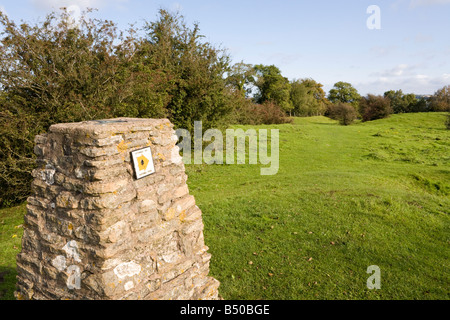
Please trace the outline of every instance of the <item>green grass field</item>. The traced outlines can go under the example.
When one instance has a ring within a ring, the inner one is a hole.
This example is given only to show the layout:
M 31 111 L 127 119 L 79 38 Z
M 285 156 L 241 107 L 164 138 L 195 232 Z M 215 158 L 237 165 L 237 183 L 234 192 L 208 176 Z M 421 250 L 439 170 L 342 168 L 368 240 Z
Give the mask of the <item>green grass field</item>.
M 296 118 L 292 124 L 261 126 L 256 128 L 280 129 L 280 168 L 277 175 L 260 176 L 260 165 L 187 165 L 188 185 L 203 213 L 205 241 L 212 256 L 210 274 L 222 282 L 219 290 L 224 299 L 449 299 L 450 193 L 450 132 L 444 127 L 445 113 L 396 114 L 387 119 L 355 124 L 346 127 L 324 117 Z M 5 299 L 13 298 L 15 270 L 15 256 L 20 250 L 21 223 L 25 207 L 21 206 L 0 210 L 0 273 L 5 274 L 0 285 L 0 298 Z M 381 290 L 369 290 L 366 285 L 367 269 L 372 264 L 381 268 Z

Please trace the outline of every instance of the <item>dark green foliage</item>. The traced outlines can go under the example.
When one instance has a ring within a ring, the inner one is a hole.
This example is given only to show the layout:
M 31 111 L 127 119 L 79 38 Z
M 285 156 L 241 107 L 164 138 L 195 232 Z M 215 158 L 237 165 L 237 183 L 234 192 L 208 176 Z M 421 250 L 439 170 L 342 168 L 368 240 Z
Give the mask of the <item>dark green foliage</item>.
M 450 111 L 450 85 L 448 85 L 436 91 L 434 95 L 431 97 L 430 102 L 430 107 L 431 111 L 435 111 L 439 112 L 446 111 Z
M 0 114 L 0 150 L 0 206 L 23 200 L 29 193 L 31 177 L 30 173 L 34 165 L 34 136 L 47 130 L 52 123 L 67 122 L 110 117 L 116 114 L 122 101 L 132 94 L 132 83 L 131 78 L 120 76 L 125 64 L 119 58 L 123 54 L 120 47 L 112 45 L 117 38 L 114 25 L 107 21 L 81 19 L 79 28 L 71 28 L 68 15 L 64 12 L 58 17 L 54 14 L 49 15 L 43 23 L 34 27 L 24 23 L 19 26 L 0 13 L 0 23 L 3 27 L 0 51 L 1 55 L 0 66 L 1 103 Z
M 250 110 L 251 110 L 258 124 L 279 124 L 292 122 L 292 119 L 286 117 L 285 112 L 278 105 L 273 102 L 268 101 L 263 103 L 262 105 L 258 105 L 253 104 Z
M 414 94 L 403 94 L 402 90 L 393 91 L 395 90 L 391 90 L 384 93 L 384 97 L 389 98 L 390 100 L 392 109 L 394 114 L 400 113 L 413 112 L 417 107 L 418 101 Z M 419 112 L 421 111 L 416 111 Z
M 256 72 L 254 68 L 251 64 L 245 64 L 242 60 L 241 62 L 234 64 L 230 69 L 228 73 L 227 82 L 230 87 L 234 90 L 238 92 L 242 97 L 249 97 L 250 93 L 251 93 L 251 89 L 250 85 L 255 82 L 255 78 Z
M 0 207 L 21 201 L 30 193 L 31 171 L 34 165 L 34 135 L 47 131 L 51 124 L 122 116 L 133 117 L 168 117 L 176 126 L 191 129 L 194 120 L 202 120 L 204 130 L 221 125 L 233 108 L 230 90 L 226 86 L 224 74 L 228 69 L 228 57 L 224 52 L 201 40 L 198 25 L 188 29 L 181 17 L 161 10 L 157 22 L 147 22 L 141 30 L 130 29 L 126 35 L 117 31 L 116 25 L 110 21 L 89 19 L 84 15 L 77 26 L 73 26 L 66 10 L 59 15 L 51 13 L 44 21 L 33 26 L 23 22 L 19 27 L 0 12 L 0 24 L 3 28 L 0 41 L 0 135 Z M 145 33 L 141 38 L 137 36 L 138 32 Z
M 340 81 L 340 82 L 335 83 L 333 88 L 329 91 L 328 98 L 329 101 L 336 104 L 341 102 L 342 103 L 346 103 L 351 104 L 357 111 L 359 101 L 361 97 L 356 89 L 349 83 Z
M 268 66 L 262 64 L 254 66 L 255 74 L 255 86 L 259 89 L 255 97 L 255 102 L 261 104 L 265 102 L 272 102 L 280 106 L 283 110 L 287 112 L 291 111 L 293 107 L 290 98 L 290 84 L 288 79 L 282 76 L 281 71 L 276 66 L 272 65 Z
M 24 23 L 17 25 L 0 12 L 0 143 L 0 207 L 23 201 L 30 193 L 31 171 L 34 166 L 34 136 L 48 130 L 50 125 L 55 123 L 119 117 L 169 118 L 177 127 L 193 131 L 193 121 L 202 121 L 203 130 L 214 127 L 222 128 L 228 124 L 268 124 L 290 122 L 285 114 L 307 116 L 324 114 L 328 103 L 321 85 L 311 79 L 289 82 L 275 65 L 250 65 L 243 62 L 230 66 L 230 59 L 224 50 L 216 48 L 204 40 L 197 24 L 188 28 L 182 16 L 161 10 L 155 22 L 145 22 L 142 28 L 131 28 L 125 32 L 118 31 L 115 22 L 87 18 L 88 11 L 74 24 L 65 9 L 61 14 L 52 13 L 35 25 Z M 350 124 L 359 110 L 364 121 L 386 117 L 391 111 L 387 98 L 370 96 L 362 99 L 361 109 L 358 108 L 360 97 L 356 89 L 346 82 L 337 82 L 328 95 L 329 100 L 339 106 L 331 106 L 327 112 L 345 125 Z M 388 93 L 396 112 L 449 111 L 450 102 L 448 85 L 437 92 L 430 100 L 420 99 L 394 91 Z M 251 101 L 250 96 L 254 87 L 257 92 Z
M 325 97 L 325 93 L 322 88 L 322 84 L 318 83 L 312 79 L 303 79 L 301 80 L 295 80 L 291 82 L 290 99 L 293 106 L 293 112 L 295 116 L 312 116 L 323 115 L 326 110 L 327 101 Z
M 118 117 L 169 118 L 176 127 L 192 131 L 194 121 L 202 121 L 202 128 L 223 127 L 229 123 L 282 123 L 288 121 L 283 110 L 268 101 L 277 101 L 281 107 L 289 106 L 289 83 L 279 73 L 264 75 L 264 83 L 269 84 L 268 99 L 263 105 L 256 105 L 245 98 L 245 87 L 254 81 L 255 68 L 242 63 L 231 68 L 229 64 L 230 59 L 224 50 L 216 48 L 202 39 L 197 23 L 188 28 L 182 16 L 160 10 L 158 19 L 153 22 L 145 22 L 142 28 L 131 28 L 125 33 L 119 32 L 114 22 L 87 18 L 86 12 L 75 26 L 64 8 L 61 14 L 52 13 L 42 22 L 32 25 L 25 23 L 17 25 L 0 12 L 0 24 L 3 28 L 0 40 L 0 135 L 0 207 L 23 201 L 30 193 L 31 171 L 34 166 L 34 138 L 36 134 L 46 132 L 51 124 Z
M 277 124 L 288 123 L 292 121 L 292 119 L 287 117 L 284 111 L 276 104 L 272 102 L 265 102 L 262 104 L 256 104 L 252 102 L 252 101 L 241 96 L 237 96 L 235 102 L 235 107 L 233 112 L 229 118 L 229 122 L 235 124 L 247 124 L 251 125 L 268 124 Z
M 151 65 L 153 70 L 161 70 L 167 88 L 166 91 L 170 97 L 166 109 L 169 117 L 175 126 L 192 130 L 194 121 L 203 121 L 203 129 L 220 126 L 223 122 L 224 116 L 231 111 L 232 107 L 229 102 L 229 92 L 226 88 L 226 81 L 223 74 L 229 69 L 229 58 L 222 50 L 218 50 L 208 43 L 202 42 L 198 25 L 194 25 L 193 29 L 188 28 L 181 17 L 172 15 L 161 9 L 159 21 L 147 23 L 145 27 L 146 35 L 141 44 L 141 50 L 143 50 L 144 65 Z
M 392 109 L 390 104 L 390 100 L 385 97 L 370 94 L 366 97 L 361 98 L 359 106 L 360 106 L 360 112 L 363 121 L 368 121 L 385 118 L 392 114 Z
M 328 106 L 326 114 L 329 118 L 336 120 L 338 120 L 341 125 L 349 125 L 354 122 L 355 119 L 357 118 L 358 114 L 353 106 L 349 104 L 343 103 L 339 103 L 337 104 L 333 104 Z
M 418 99 L 414 93 L 407 94 L 403 94 L 402 90 L 393 91 L 395 90 L 390 90 L 384 93 L 384 97 L 389 99 L 391 104 L 392 109 L 394 114 L 403 113 L 418 112 L 439 111 L 439 109 L 434 110 L 430 107 L 430 103 L 428 98 L 422 97 Z
M 410 106 L 410 110 L 407 112 L 427 112 L 432 111 L 434 110 L 430 110 L 430 106 L 429 99 L 423 98 L 421 98 L 417 100 L 411 105 Z

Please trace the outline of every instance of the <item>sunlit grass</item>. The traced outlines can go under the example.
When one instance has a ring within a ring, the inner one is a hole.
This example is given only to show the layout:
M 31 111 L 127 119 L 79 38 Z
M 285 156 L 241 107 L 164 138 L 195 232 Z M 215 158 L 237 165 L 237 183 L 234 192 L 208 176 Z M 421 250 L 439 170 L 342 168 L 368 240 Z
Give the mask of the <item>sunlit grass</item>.
M 221 281 L 220 292 L 225 299 L 449 299 L 449 219 L 450 135 L 444 126 L 445 114 L 397 114 L 391 118 L 344 127 L 324 117 L 296 118 L 293 124 L 257 127 L 280 129 L 280 170 L 276 176 L 260 176 L 259 165 L 187 165 L 189 187 L 202 211 L 205 224 L 205 240 L 212 255 L 211 274 Z M 366 285 L 367 269 L 371 265 L 378 265 L 381 270 L 381 290 L 369 290 Z
M 210 274 L 221 282 L 220 293 L 225 299 L 449 299 L 449 229 L 450 133 L 444 126 L 445 114 L 441 113 L 393 115 L 388 119 L 342 126 L 324 117 L 298 118 L 291 124 L 254 127 L 280 130 L 280 169 L 274 176 L 260 176 L 260 165 L 187 165 L 188 185 L 203 213 L 205 241 L 212 256 Z M 0 299 L 12 299 L 15 285 L 15 257 L 19 251 L 25 203 L 20 206 L 0 210 L 0 274 L 4 277 L 0 282 Z M 366 285 L 367 269 L 372 264 L 381 268 L 381 290 L 369 290 Z

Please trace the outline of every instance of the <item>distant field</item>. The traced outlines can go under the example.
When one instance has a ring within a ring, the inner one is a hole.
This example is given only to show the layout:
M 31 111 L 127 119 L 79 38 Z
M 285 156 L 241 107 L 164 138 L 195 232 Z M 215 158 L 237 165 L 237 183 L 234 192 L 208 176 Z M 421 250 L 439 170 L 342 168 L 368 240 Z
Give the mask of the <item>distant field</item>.
M 276 128 L 280 130 L 280 170 L 275 176 L 260 176 L 260 165 L 187 165 L 188 185 L 203 213 L 205 241 L 212 256 L 210 273 L 222 283 L 219 290 L 224 299 L 449 299 L 450 213 L 450 132 L 444 128 L 445 113 L 394 114 L 391 118 L 343 127 L 325 117 L 296 118 L 292 124 L 260 126 L 254 128 Z M 12 299 L 15 279 L 15 256 L 20 250 L 21 225 L 26 206 L 0 210 L 0 299 Z M 381 290 L 370 290 L 366 288 L 367 268 L 372 264 L 381 268 Z M 245 129 L 251 126 L 239 126 Z

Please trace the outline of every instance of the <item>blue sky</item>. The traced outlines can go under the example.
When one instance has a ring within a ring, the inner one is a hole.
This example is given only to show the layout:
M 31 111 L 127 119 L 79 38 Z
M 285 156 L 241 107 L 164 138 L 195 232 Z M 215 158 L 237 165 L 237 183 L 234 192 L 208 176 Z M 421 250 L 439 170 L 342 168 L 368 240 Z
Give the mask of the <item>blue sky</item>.
M 53 9 L 63 6 L 91 7 L 99 9 L 93 16 L 114 20 L 124 30 L 130 23 L 156 20 L 158 8 L 180 11 L 189 24 L 198 22 L 202 33 L 210 43 L 227 49 L 234 62 L 244 61 L 245 63 L 275 65 L 281 69 L 283 75 L 290 79 L 311 78 L 323 84 L 326 92 L 338 81 L 351 82 L 363 96 L 368 93 L 381 94 L 390 89 L 402 89 L 405 93 L 430 94 L 450 83 L 450 0 L 333 0 L 304 1 L 300 0 L 199 0 L 179 1 L 109 0 L 0 0 L 0 10 L 4 11 L 15 21 L 37 22 Z M 369 29 L 366 22 L 371 16 L 366 9 L 371 5 L 377 5 L 380 9 L 381 29 Z

